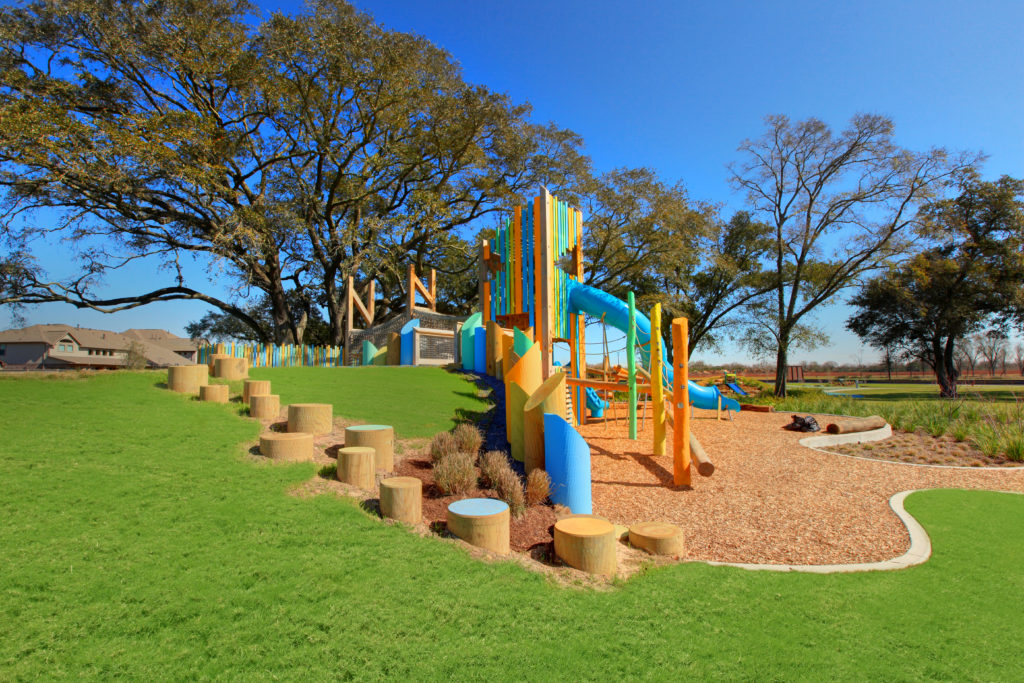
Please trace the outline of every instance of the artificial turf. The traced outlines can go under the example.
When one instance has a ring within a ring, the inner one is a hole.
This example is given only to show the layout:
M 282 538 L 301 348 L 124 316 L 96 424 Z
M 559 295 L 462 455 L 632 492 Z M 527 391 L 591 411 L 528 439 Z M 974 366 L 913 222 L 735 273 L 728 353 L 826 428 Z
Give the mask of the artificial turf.
M 350 501 L 330 496 L 297 498 L 287 490 L 314 475 L 313 464 L 275 465 L 247 459 L 239 443 L 255 437 L 258 429 L 232 406 L 199 403 L 156 387 L 153 373 L 115 373 L 86 379 L 0 378 L 3 410 L 0 467 L 0 679 L 73 678 L 240 678 L 679 679 L 685 676 L 750 679 L 1010 679 L 1020 677 L 1024 572 L 1024 496 L 982 492 L 940 491 L 913 494 L 906 505 L 931 534 L 935 555 L 922 566 L 897 572 L 838 575 L 781 574 L 687 564 L 653 569 L 604 590 L 566 588 L 508 562 L 478 562 L 454 545 L 381 523 Z M 398 391 L 390 401 L 426 412 L 422 392 Z M 361 396 L 372 386 L 347 382 L 349 370 L 338 370 L 337 387 L 357 387 Z M 445 424 L 450 403 L 437 399 L 435 424 Z M 459 379 L 452 391 L 471 395 L 475 387 Z M 276 391 L 291 391 L 275 375 Z M 335 406 L 359 405 L 347 397 Z

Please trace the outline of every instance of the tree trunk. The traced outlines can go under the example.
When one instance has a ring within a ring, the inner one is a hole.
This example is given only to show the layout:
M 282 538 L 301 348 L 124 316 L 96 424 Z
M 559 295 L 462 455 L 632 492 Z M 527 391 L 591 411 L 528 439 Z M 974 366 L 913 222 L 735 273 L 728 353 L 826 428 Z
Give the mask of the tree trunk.
M 780 334 L 777 352 L 776 369 L 774 392 L 774 396 L 783 398 L 787 397 L 788 347 L 789 340 L 787 334 Z
M 276 344 L 292 344 L 297 343 L 297 336 L 283 287 L 279 280 L 274 280 L 268 293 L 271 303 L 271 314 L 274 324 L 274 340 Z
M 951 336 L 943 346 L 940 339 L 934 340 L 932 346 L 935 357 L 934 367 L 937 381 L 940 389 L 940 397 L 954 399 L 958 397 L 957 386 L 958 371 L 955 366 L 953 350 L 954 346 L 954 340 Z

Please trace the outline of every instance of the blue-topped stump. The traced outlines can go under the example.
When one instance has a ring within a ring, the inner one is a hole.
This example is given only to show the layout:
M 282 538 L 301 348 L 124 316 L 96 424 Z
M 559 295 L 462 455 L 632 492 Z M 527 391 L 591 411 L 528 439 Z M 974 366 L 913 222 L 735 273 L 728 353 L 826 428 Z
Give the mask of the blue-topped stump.
M 447 527 L 452 534 L 472 545 L 480 547 L 500 555 L 507 555 L 510 551 L 510 515 L 509 506 L 504 501 L 487 498 L 473 498 L 456 501 L 450 504 L 447 510 Z
M 394 432 L 392 426 L 382 425 L 358 425 L 345 428 L 345 447 L 359 446 L 373 448 L 375 452 L 375 469 L 390 472 L 394 469 Z

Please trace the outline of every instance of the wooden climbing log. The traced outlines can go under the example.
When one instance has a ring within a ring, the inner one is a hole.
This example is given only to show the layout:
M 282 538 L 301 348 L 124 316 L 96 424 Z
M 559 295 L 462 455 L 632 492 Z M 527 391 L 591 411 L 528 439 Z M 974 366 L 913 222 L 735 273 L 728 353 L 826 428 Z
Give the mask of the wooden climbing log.
M 748 412 L 763 412 L 767 413 L 774 412 L 774 407 L 770 405 L 758 405 L 754 404 L 740 403 L 741 411 Z
M 338 449 L 336 476 L 339 481 L 355 486 L 368 491 L 373 490 L 375 483 L 375 457 L 373 448 L 360 446 L 358 447 L 346 447 Z
M 373 448 L 375 452 L 375 469 L 390 472 L 394 469 L 394 431 L 391 426 L 381 425 L 358 425 L 345 428 L 345 446 L 365 446 Z
M 271 392 L 271 386 L 270 381 L 264 380 L 245 380 L 243 386 L 242 399 L 243 403 L 249 404 L 253 396 L 258 395 L 269 395 Z
M 629 531 L 629 541 L 632 546 L 645 550 L 654 555 L 680 555 L 685 551 L 685 546 L 682 531 L 679 527 L 671 524 L 659 522 L 643 522 L 630 526 Z
M 841 434 L 861 432 L 884 428 L 887 423 L 884 418 L 875 415 L 864 418 L 853 418 L 833 423 L 827 424 L 826 431 L 831 434 Z
M 706 477 L 710 477 L 715 472 L 715 467 L 708 457 L 702 446 L 691 431 L 689 436 L 690 448 L 692 458 L 697 464 L 697 469 L 699 474 Z
M 246 359 L 233 357 L 217 358 L 214 364 L 214 376 L 220 378 L 232 381 L 245 379 L 248 375 L 248 363 Z
M 199 392 L 200 388 L 200 373 L 198 365 L 186 365 L 182 366 L 172 366 L 168 368 L 168 377 L 167 384 L 169 389 L 176 392 L 195 394 Z
M 556 556 L 568 565 L 589 573 L 612 576 L 616 573 L 616 554 L 614 526 L 606 520 L 588 516 L 570 516 L 557 521 L 554 526 L 554 546 Z
M 277 419 L 280 413 L 280 400 L 279 395 L 265 394 L 250 396 L 249 411 L 250 417 L 258 419 L 266 419 L 270 420 Z
M 487 498 L 474 498 L 456 501 L 450 504 L 447 510 L 447 528 L 454 535 L 471 544 L 501 555 L 507 555 L 510 551 L 510 513 L 508 505 L 503 501 Z
M 333 404 L 307 403 L 301 404 L 292 404 L 288 406 L 288 432 L 303 432 L 318 435 L 327 434 L 333 431 Z
M 394 332 L 388 336 L 387 351 L 387 365 L 392 366 L 396 366 L 401 365 L 401 334 Z
M 313 459 L 313 435 L 306 433 L 267 432 L 260 436 L 260 453 L 273 460 L 292 461 L 308 461 Z
M 201 401 L 221 403 L 227 403 L 229 400 L 229 389 L 228 385 L 220 384 L 201 386 L 199 390 L 199 396 Z
M 392 477 L 381 480 L 379 497 L 382 516 L 410 524 L 418 524 L 422 519 L 422 481 L 414 477 Z

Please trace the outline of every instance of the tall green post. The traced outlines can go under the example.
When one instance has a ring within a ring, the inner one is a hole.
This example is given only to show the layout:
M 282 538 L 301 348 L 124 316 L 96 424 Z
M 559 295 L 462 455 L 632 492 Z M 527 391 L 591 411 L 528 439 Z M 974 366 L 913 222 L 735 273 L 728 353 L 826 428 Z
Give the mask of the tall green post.
M 636 360 L 635 348 L 636 344 L 635 323 L 636 314 L 634 293 L 629 291 L 627 300 L 629 313 L 627 335 L 627 359 L 629 402 L 628 410 L 629 420 L 629 439 L 637 440 L 637 415 Z

